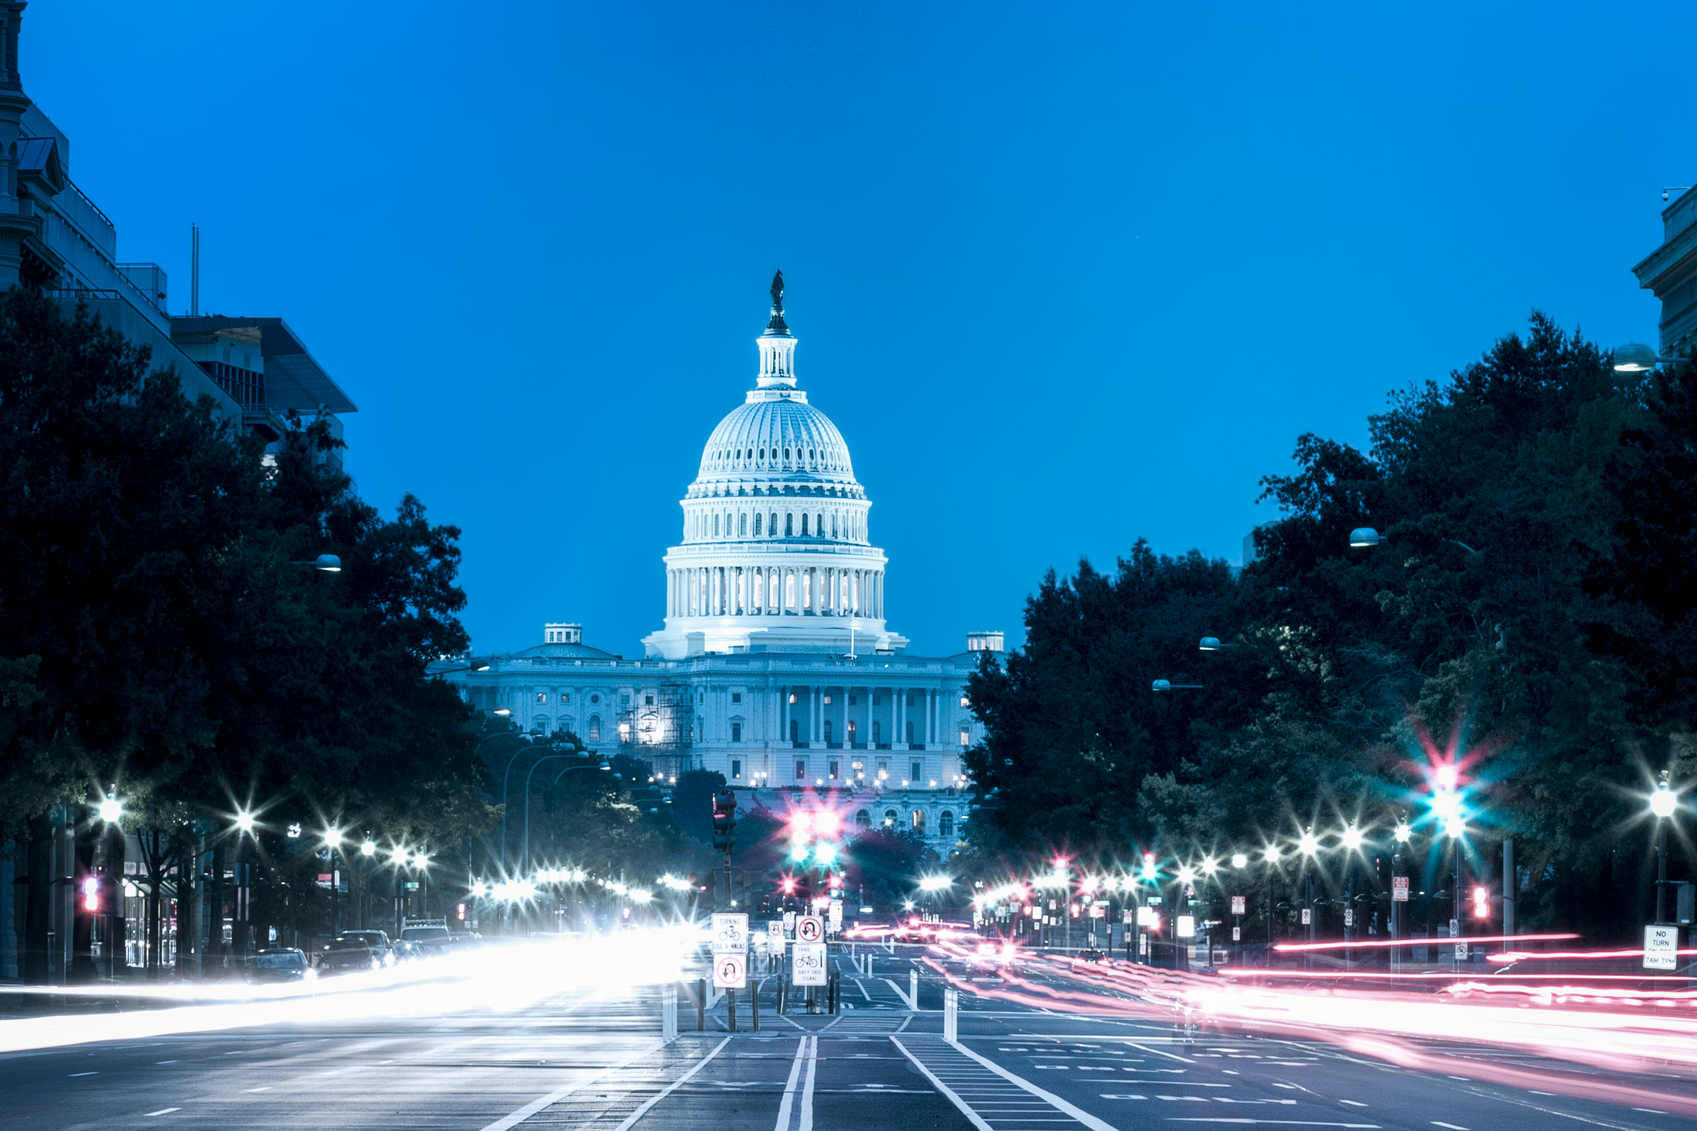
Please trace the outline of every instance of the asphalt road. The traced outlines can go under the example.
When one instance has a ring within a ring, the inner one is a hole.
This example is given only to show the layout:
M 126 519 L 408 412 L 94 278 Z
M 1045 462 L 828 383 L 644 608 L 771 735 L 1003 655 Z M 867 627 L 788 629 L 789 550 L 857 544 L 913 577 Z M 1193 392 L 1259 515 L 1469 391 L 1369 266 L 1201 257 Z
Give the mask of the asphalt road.
M 1697 1102 L 1697 1086 L 1679 1079 L 1602 1072 L 1583 1065 L 1457 1042 L 1422 1046 L 1445 1071 L 1414 1070 L 1346 1053 L 1325 1042 L 1176 1031 L 1165 1018 L 1109 1018 L 1056 1013 L 963 995 L 957 1042 L 942 1039 L 941 985 L 928 979 L 914 1011 L 907 1000 L 909 957 L 882 954 L 869 974 L 846 964 L 842 1014 L 775 1016 L 768 985 L 759 1032 L 750 1031 L 746 995 L 733 1034 L 721 1001 L 698 1032 L 694 1008 L 680 1008 L 680 1039 L 660 1044 L 657 990 L 576 994 L 508 1009 L 496 1007 L 438 1015 L 412 1004 L 401 1010 L 376 994 L 369 1015 L 330 1024 L 301 1024 L 80 1045 L 0 1056 L 0 1125 L 8 1131 L 86 1128 L 437 1128 L 469 1131 L 558 1128 L 801 1131 L 875 1128 L 971 1131 L 1116 1131 L 1244 1126 L 1472 1131 L 1592 1127 L 1660 1129 L 1693 1126 L 1697 1121 L 1603 1091 L 1620 1087 Z M 1480 1078 L 1505 1065 L 1547 1087 L 1509 1087 Z

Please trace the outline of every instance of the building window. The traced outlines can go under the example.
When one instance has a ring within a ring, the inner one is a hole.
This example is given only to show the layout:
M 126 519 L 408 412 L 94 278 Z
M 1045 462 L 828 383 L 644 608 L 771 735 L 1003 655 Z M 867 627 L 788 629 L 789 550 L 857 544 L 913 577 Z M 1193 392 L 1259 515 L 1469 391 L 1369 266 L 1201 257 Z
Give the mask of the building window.
M 945 837 L 953 836 L 955 821 L 952 811 L 945 810 L 940 815 L 938 826 L 939 835 Z
M 846 723 L 847 737 L 849 742 L 852 743 L 856 741 L 857 725 L 856 721 L 851 720 Z
M 880 695 L 874 694 L 872 701 L 872 705 L 877 706 L 881 705 L 882 699 Z
M 785 520 L 785 537 L 793 536 L 794 530 L 794 518 L 793 513 L 786 513 Z
M 621 694 L 620 698 L 621 700 L 621 705 L 626 708 L 630 707 L 631 696 L 628 694 Z
M 868 810 L 864 808 L 857 811 L 855 817 L 855 822 L 858 828 L 871 828 L 871 816 Z
M 731 775 L 732 779 L 740 779 L 742 763 L 740 759 L 732 759 L 730 764 L 731 766 Z M 733 730 L 737 729 L 734 724 Z
M 840 762 L 836 760 L 830 760 L 828 763 L 828 778 L 834 780 L 839 777 L 840 769 Z
M 823 737 L 826 744 L 830 744 L 833 740 L 833 725 L 831 720 L 825 720 L 823 723 Z
M 763 515 L 756 513 L 754 521 L 754 536 L 758 537 L 762 536 L 762 532 L 763 522 L 762 524 Z
M 804 512 L 801 521 L 801 529 L 800 533 L 805 538 L 808 534 L 808 517 Z
M 922 777 L 922 763 L 916 760 L 911 762 L 911 771 L 910 780 L 917 785 Z
M 911 812 L 911 826 L 914 831 L 923 834 L 925 831 L 926 820 L 924 810 L 916 809 Z
M 906 721 L 906 736 L 905 740 L 908 745 L 914 744 L 914 723 L 911 721 Z
M 720 530 L 720 521 L 719 516 L 716 512 L 713 518 L 713 534 L 715 537 L 719 536 Z
M 548 700 L 547 693 L 545 692 L 538 692 L 536 695 L 536 702 L 540 704 L 546 704 Z
M 897 811 L 893 809 L 885 810 L 883 822 L 885 827 L 894 827 L 898 815 Z
M 792 719 L 790 722 L 790 738 L 793 743 L 799 741 L 799 720 Z
M 560 696 L 560 701 L 562 704 L 566 704 L 570 703 L 570 693 L 562 693 Z
M 778 522 L 776 512 L 771 512 L 769 516 L 768 528 L 770 536 L 776 537 L 778 533 Z
M 644 697 L 646 706 L 654 706 L 654 696 L 650 694 Z
M 599 694 L 592 694 L 589 701 L 593 704 L 597 704 L 600 702 L 600 698 Z
M 602 736 L 601 721 L 599 715 L 591 715 L 588 725 L 588 737 L 589 741 L 600 741 Z
M 804 781 L 807 777 L 807 764 L 805 759 L 795 759 L 795 778 L 799 781 Z
M 742 693 L 738 692 L 731 692 L 731 702 L 734 704 L 739 704 L 742 700 Z
M 833 702 L 833 697 L 829 694 L 827 694 L 822 697 L 822 701 L 824 705 L 831 705 Z
M 785 608 L 794 609 L 796 604 L 795 581 L 795 576 L 793 572 L 785 575 Z
M 742 722 L 733 722 L 730 724 L 731 730 L 731 741 L 739 744 L 742 740 Z
M 962 748 L 970 746 L 970 730 L 965 727 L 961 727 L 959 734 L 959 743 Z
M 873 734 L 873 741 L 876 746 L 882 744 L 881 731 L 881 722 L 875 720 L 872 724 Z
M 739 516 L 738 524 L 739 530 L 739 537 L 747 537 L 747 515 L 744 513 Z
M 857 696 L 852 694 L 848 696 L 848 705 L 857 705 Z
M 914 707 L 916 704 L 916 700 L 914 695 L 910 693 L 907 697 L 906 707 Z

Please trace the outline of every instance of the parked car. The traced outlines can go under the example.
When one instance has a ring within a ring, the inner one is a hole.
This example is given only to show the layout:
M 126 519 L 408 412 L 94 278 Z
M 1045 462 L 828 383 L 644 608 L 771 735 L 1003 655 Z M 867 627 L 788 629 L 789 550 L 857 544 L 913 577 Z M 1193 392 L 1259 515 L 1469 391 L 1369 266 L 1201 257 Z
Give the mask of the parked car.
M 385 955 L 362 940 L 338 938 L 330 942 L 326 948 L 318 957 L 318 970 L 325 975 L 382 969 Z
M 392 945 L 385 931 L 374 929 L 344 930 L 336 938 L 342 940 L 361 942 L 381 954 L 384 965 L 393 965 L 396 959 L 392 949 Z
M 260 951 L 254 958 L 246 973 L 246 980 L 252 983 L 282 983 L 308 980 L 315 976 L 304 952 L 294 948 L 279 948 Z

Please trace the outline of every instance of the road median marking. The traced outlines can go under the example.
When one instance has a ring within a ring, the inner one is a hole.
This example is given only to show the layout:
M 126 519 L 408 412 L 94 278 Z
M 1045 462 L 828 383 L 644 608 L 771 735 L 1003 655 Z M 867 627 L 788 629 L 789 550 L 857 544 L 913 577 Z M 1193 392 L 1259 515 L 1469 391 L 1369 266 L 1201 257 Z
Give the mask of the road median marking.
M 686 1072 L 642 1104 L 616 1128 L 616 1131 L 627 1131 L 644 1115 L 660 1101 L 692 1077 L 722 1050 L 734 1038 L 727 1036 L 716 1046 Z
M 656 1044 L 619 1062 L 598 1070 L 581 1080 L 567 1087 L 548 1094 L 486 1126 L 480 1131 L 504 1131 L 520 1124 L 544 1109 L 608 1075 L 626 1067 L 661 1049 L 665 1045 Z

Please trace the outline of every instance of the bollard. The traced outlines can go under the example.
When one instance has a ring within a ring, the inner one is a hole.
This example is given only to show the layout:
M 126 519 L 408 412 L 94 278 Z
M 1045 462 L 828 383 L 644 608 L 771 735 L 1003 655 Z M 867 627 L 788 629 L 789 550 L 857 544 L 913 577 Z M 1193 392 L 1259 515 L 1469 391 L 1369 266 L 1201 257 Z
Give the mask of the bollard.
M 918 1011 L 919 1007 L 918 999 L 919 985 L 919 975 L 917 969 L 910 969 L 910 993 L 911 1007 L 914 1011 Z
M 677 997 L 677 988 L 675 984 L 669 983 L 663 987 L 662 1002 L 662 1039 L 664 1043 L 670 1043 L 678 1038 Z
M 943 1036 L 946 1041 L 953 1042 L 958 1040 L 958 1014 L 959 994 L 957 989 L 947 987 L 944 991 L 944 999 Z
M 840 974 L 833 973 L 829 987 L 829 1013 L 834 1016 L 840 1012 L 841 992 L 841 978 Z
M 778 976 L 776 1011 L 780 1016 L 787 1012 L 787 982 L 781 972 Z
M 751 1007 L 751 1025 L 753 1031 L 758 1032 L 760 1028 L 759 1013 L 759 1002 L 761 989 L 763 985 L 763 980 L 755 983 L 752 990 L 750 1003 Z
M 736 989 L 727 987 L 725 994 L 727 1006 L 728 1031 L 737 1033 L 736 998 Z
M 696 985 L 697 990 L 696 997 L 696 1002 L 698 1009 L 698 1031 L 705 1031 L 706 990 L 706 979 L 698 979 Z

